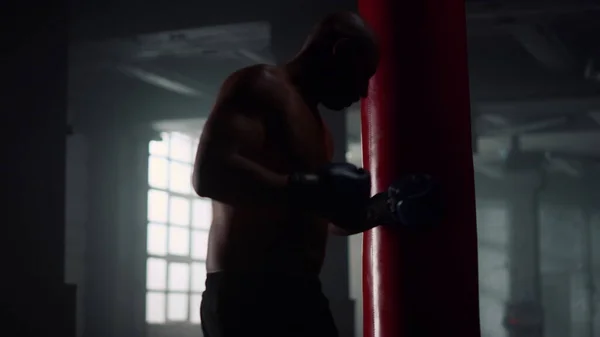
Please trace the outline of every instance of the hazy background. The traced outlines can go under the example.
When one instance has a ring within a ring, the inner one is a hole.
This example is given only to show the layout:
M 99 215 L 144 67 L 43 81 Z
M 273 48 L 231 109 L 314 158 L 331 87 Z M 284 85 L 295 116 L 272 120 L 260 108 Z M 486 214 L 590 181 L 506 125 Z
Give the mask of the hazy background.
M 77 286 L 77 323 L 79 336 L 200 336 L 197 307 L 203 286 L 206 231 L 210 223 L 209 204 L 193 194 L 188 184 L 195 145 L 221 82 L 232 71 L 251 64 L 281 62 L 298 50 L 311 25 L 329 11 L 356 8 L 354 0 L 286 1 L 285 7 L 274 0 L 170 1 L 90 1 L 74 3 L 69 53 L 68 120 L 74 131 L 67 141 L 65 281 Z M 479 246 L 480 304 L 482 336 L 600 337 L 600 179 L 600 5 L 595 1 L 506 1 L 467 1 L 469 60 L 474 134 Z M 343 337 L 362 336 L 361 257 L 361 235 L 348 238 L 332 238 L 322 279 Z M 326 114 L 338 148 L 335 158 L 361 164 L 359 108 L 353 106 L 344 113 Z M 528 321 L 541 322 L 543 334 L 510 328 Z M 515 317 L 505 324 L 507 314 Z

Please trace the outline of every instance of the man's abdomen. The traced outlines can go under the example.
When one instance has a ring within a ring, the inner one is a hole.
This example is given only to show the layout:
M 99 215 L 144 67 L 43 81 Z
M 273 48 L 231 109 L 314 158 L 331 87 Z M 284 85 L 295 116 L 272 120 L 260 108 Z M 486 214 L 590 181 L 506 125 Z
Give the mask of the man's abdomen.
M 216 205 L 215 214 L 209 237 L 207 264 L 208 272 L 232 270 L 231 271 L 268 270 L 318 274 L 322 266 L 327 238 L 327 225 L 319 220 L 282 212 L 259 211 L 255 209 L 247 210 L 233 209 L 228 206 Z

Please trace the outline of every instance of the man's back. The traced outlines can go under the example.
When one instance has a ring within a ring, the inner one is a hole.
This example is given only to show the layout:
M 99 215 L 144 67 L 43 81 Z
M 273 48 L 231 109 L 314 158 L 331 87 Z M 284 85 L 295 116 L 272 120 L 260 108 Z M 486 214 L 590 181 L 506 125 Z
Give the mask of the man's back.
M 317 112 L 310 109 L 282 69 L 274 66 L 258 65 L 243 69 L 233 74 L 225 81 L 213 110 L 205 126 L 199 150 L 198 161 L 211 159 L 210 152 L 234 146 L 247 159 L 279 174 L 286 175 L 296 171 L 313 171 L 331 160 L 331 140 Z M 300 211 L 289 205 L 273 203 L 249 203 L 244 205 L 213 201 L 214 216 L 209 239 L 207 267 L 209 272 L 217 271 L 265 269 L 304 273 L 318 273 L 322 264 L 327 236 L 327 222 L 310 213 Z M 216 184 L 220 180 L 218 171 L 210 175 Z M 240 188 L 233 184 L 222 188 Z

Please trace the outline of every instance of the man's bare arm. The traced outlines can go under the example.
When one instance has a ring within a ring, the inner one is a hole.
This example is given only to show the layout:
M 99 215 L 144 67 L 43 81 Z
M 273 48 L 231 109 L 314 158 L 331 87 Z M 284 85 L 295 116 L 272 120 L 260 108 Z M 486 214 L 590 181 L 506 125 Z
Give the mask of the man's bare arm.
M 193 175 L 193 187 L 198 195 L 231 204 L 247 204 L 258 205 L 285 202 L 287 198 L 287 176 L 271 171 L 248 157 L 255 151 L 260 151 L 266 139 L 266 126 L 276 114 L 283 113 L 282 98 L 277 96 L 280 89 L 273 86 L 265 79 L 261 69 L 246 69 L 228 79 L 224 85 L 219 98 L 205 125 L 196 156 Z
M 329 227 L 330 234 L 343 236 L 359 233 L 381 225 L 389 225 L 426 228 L 438 225 L 441 221 L 445 212 L 440 184 L 428 174 L 412 174 L 401 177 L 391 184 L 386 191 L 378 193 L 371 197 L 363 209 L 358 209 L 346 216 L 335 217 Z

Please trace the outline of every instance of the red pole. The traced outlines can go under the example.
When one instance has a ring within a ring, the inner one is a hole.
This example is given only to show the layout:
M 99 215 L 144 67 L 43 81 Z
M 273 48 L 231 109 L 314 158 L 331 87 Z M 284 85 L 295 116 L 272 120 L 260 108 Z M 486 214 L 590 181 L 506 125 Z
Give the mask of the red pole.
M 412 1 L 390 0 L 359 0 L 359 12 L 373 28 L 381 43 L 382 61 L 370 84 L 369 97 L 362 102 L 362 124 L 364 163 L 373 175 L 373 192 L 383 191 L 395 178 L 407 173 L 429 173 L 441 182 L 446 210 L 444 221 L 438 228 L 424 232 L 405 229 L 378 227 L 364 234 L 363 257 L 364 337 L 479 337 L 477 266 L 477 245 L 473 164 L 472 159 L 464 0 L 430 0 Z

